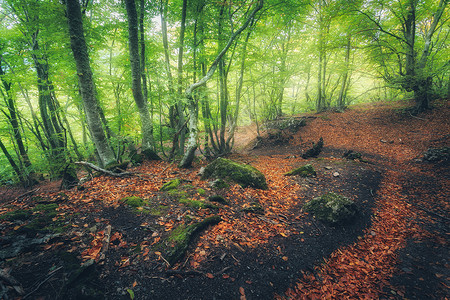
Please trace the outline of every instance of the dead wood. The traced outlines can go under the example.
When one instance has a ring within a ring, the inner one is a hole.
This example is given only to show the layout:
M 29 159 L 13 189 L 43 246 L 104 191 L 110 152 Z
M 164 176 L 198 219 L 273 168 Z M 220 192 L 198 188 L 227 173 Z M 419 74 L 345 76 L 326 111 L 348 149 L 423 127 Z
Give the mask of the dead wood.
M 118 177 L 124 177 L 133 175 L 137 175 L 135 173 L 129 172 L 121 172 L 119 173 L 104 169 L 97 166 L 91 163 L 83 161 L 78 161 L 80 162 L 75 162 L 75 164 L 80 165 L 82 165 L 90 168 L 94 170 L 111 176 Z

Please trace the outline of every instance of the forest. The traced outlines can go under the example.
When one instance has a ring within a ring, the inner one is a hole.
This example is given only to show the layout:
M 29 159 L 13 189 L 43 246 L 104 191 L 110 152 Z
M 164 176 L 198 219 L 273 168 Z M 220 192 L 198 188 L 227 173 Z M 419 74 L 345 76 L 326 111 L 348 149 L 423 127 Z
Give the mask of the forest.
M 345 299 L 349 298 L 390 299 L 418 298 L 445 299 L 449 294 L 448 251 L 450 96 L 449 0 L 242 0 L 236 1 L 170 0 L 0 0 L 0 299 Z M 339 203 L 330 216 L 319 210 Z

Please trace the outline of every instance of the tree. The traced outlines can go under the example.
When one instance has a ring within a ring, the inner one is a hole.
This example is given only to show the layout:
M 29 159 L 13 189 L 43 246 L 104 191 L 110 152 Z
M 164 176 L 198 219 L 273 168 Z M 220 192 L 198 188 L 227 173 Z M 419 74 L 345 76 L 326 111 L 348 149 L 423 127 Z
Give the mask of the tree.
M 413 92 L 416 103 L 416 110 L 420 111 L 429 108 L 432 95 L 432 81 L 436 74 L 433 69 L 432 63 L 429 59 L 432 53 L 438 51 L 439 47 L 432 47 L 439 42 L 440 35 L 435 36 L 442 28 L 449 18 L 442 18 L 448 4 L 448 0 L 430 1 L 409 0 L 387 6 L 385 1 L 374 2 L 368 1 L 361 6 L 371 8 L 358 10 L 373 25 L 371 33 L 373 52 L 378 63 L 383 72 L 383 76 L 388 83 L 396 84 L 405 90 Z M 419 13 L 425 10 L 431 11 L 432 15 Z M 392 67 L 392 63 L 398 65 L 395 71 Z
M 102 166 L 107 166 L 116 162 L 112 149 L 103 129 L 100 117 L 100 108 L 97 102 L 90 64 L 84 33 L 81 10 L 78 0 L 66 0 L 67 18 L 72 51 L 76 64 L 77 72 L 79 79 L 81 94 L 83 99 L 84 109 L 88 126 L 99 157 L 99 164 Z
M 242 26 L 232 34 L 224 48 L 219 53 L 209 68 L 205 76 L 198 81 L 192 84 L 186 89 L 185 96 L 188 104 L 189 116 L 189 137 L 186 151 L 180 163 L 180 167 L 187 168 L 191 166 L 195 155 L 195 151 L 197 148 L 198 126 L 198 120 L 197 111 L 198 103 L 193 96 L 193 92 L 198 88 L 206 84 L 206 83 L 213 75 L 223 57 L 233 43 L 248 26 L 254 18 L 256 14 L 263 6 L 263 0 L 259 0 L 253 10 L 248 16 Z
M 153 127 L 152 121 L 150 117 L 147 100 L 144 97 L 142 90 L 142 82 L 141 84 L 142 75 L 139 51 L 138 24 L 137 12 L 135 2 L 135 0 L 125 0 L 128 20 L 128 32 L 130 60 L 132 77 L 132 86 L 133 96 L 137 107 L 138 107 L 141 123 L 142 137 L 142 146 L 143 152 L 149 159 L 160 159 L 154 150 Z

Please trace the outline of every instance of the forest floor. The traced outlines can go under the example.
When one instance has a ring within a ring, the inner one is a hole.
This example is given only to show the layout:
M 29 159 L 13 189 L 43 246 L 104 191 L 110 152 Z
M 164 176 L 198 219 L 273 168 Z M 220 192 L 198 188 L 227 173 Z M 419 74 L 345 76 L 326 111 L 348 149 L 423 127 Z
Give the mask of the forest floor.
M 306 126 L 291 134 L 284 144 L 274 145 L 270 139 L 264 139 L 255 147 L 255 127 L 241 128 L 237 136 L 237 153 L 230 155 L 230 159 L 254 166 L 265 174 L 269 187 L 266 191 L 232 185 L 225 189 L 215 189 L 197 175 L 206 162 L 197 160 L 193 168 L 186 170 L 166 162 L 148 162 L 128 170 L 136 173 L 124 178 L 100 176 L 86 182 L 78 189 L 58 192 L 58 183 L 44 184 L 30 191 L 8 188 L 0 189 L 0 299 L 271 299 L 275 298 L 322 299 L 448 299 L 450 282 L 449 261 L 449 201 L 450 178 L 448 162 L 432 163 L 423 160 L 423 153 L 430 147 L 450 146 L 450 104 L 444 100 L 433 110 L 414 117 L 403 110 L 407 103 L 356 105 L 342 113 L 330 112 L 308 115 Z M 340 193 L 353 200 L 359 209 L 359 214 L 352 224 L 336 227 L 324 225 L 302 210 L 304 202 L 328 192 Z M 173 265 L 169 265 L 158 245 L 172 233 L 209 216 L 220 216 L 221 222 L 202 231 L 189 246 L 185 255 Z M 180 202 L 180 198 L 203 201 L 214 195 L 222 195 L 229 203 L 215 208 L 196 208 L 192 201 Z M 288 171 L 307 163 L 312 164 L 318 173 L 314 179 L 283 175 Z M 319 157 L 305 160 L 300 155 L 322 136 L 325 144 Z M 176 193 L 159 191 L 164 183 L 176 178 L 184 180 Z M 136 196 L 146 200 L 145 205 L 134 208 L 119 200 L 129 196 Z M 342 157 L 348 149 L 362 153 L 362 160 L 348 160 Z M 262 213 L 247 212 L 242 209 L 256 202 L 264 208 Z

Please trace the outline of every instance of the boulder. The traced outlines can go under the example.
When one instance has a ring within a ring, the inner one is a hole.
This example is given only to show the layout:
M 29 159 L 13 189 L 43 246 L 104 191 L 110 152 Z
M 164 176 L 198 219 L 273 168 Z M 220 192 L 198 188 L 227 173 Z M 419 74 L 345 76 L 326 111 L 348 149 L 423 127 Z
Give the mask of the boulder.
M 295 169 L 285 174 L 285 176 L 291 176 L 300 175 L 300 176 L 305 178 L 308 177 L 314 177 L 316 176 L 316 172 L 314 168 L 311 164 L 307 164 L 303 166 Z
M 304 210 L 314 215 L 316 219 L 330 225 L 338 225 L 348 223 L 356 216 L 357 210 L 356 206 L 353 201 L 341 195 L 333 193 L 329 193 L 313 199 L 306 203 L 303 207 Z
M 249 165 L 245 165 L 226 159 L 222 158 L 218 158 L 206 166 L 203 174 L 201 179 L 216 178 L 226 180 L 230 180 L 239 184 L 243 187 L 251 187 L 261 189 L 266 189 L 268 188 L 265 177 L 260 171 L 253 167 Z

